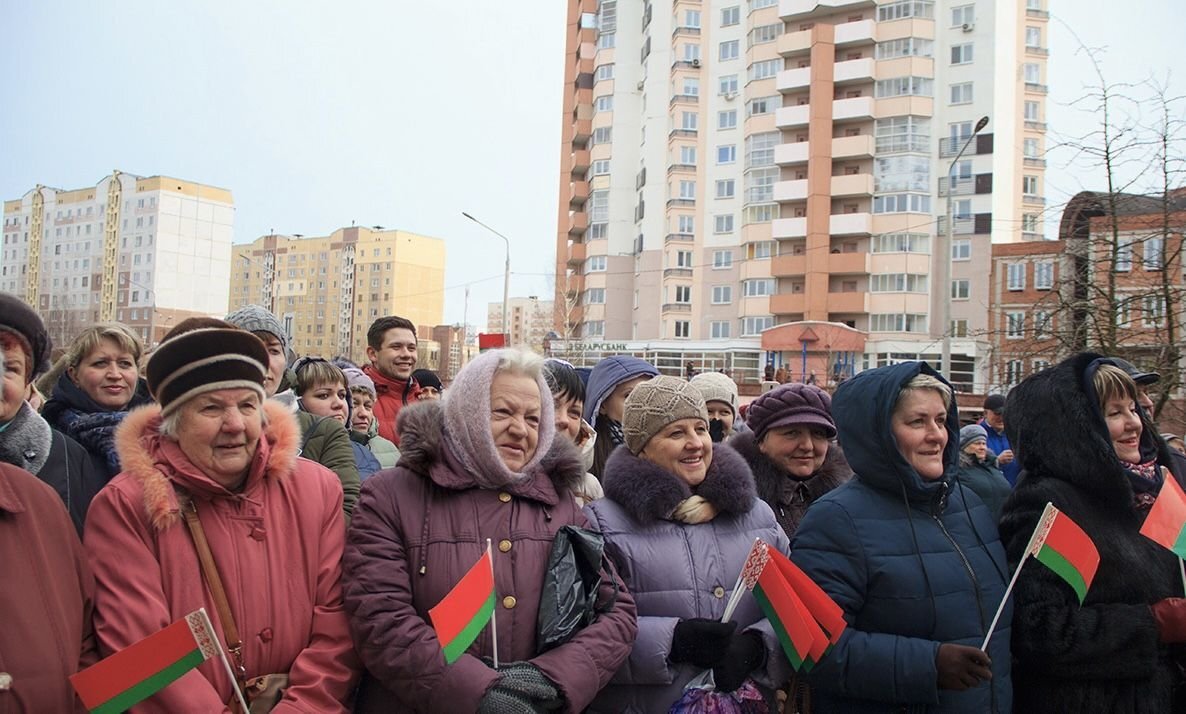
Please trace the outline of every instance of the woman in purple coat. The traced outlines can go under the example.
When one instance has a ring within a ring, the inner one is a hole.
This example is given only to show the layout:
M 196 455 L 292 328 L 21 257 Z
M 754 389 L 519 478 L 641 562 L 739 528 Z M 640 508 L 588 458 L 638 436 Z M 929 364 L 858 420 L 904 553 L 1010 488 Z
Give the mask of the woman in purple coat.
M 734 692 L 749 678 L 773 709 L 773 689 L 789 681 L 790 668 L 774 634 L 753 597 L 745 593 L 729 624 L 720 622 L 732 589 L 756 537 L 787 554 L 790 544 L 769 506 L 757 498 L 753 477 L 747 464 L 731 447 L 710 441 L 706 405 L 699 391 L 683 379 L 661 376 L 638 385 L 626 400 L 623 421 L 625 443 L 610 456 L 603 479 L 605 497 L 585 507 L 634 598 L 638 609 L 638 636 L 627 662 L 589 708 L 591 712 L 640 713 L 665 712 L 683 696 L 685 685 L 708 668 L 713 670 L 717 691 Z
M 542 375 L 542 358 L 516 349 L 486 352 L 462 369 L 441 401 L 424 402 L 401 411 L 398 423 L 402 458 L 395 469 L 382 471 L 366 481 L 352 520 L 344 560 L 344 598 L 357 651 L 368 670 L 355 712 L 582 712 L 627 657 L 637 629 L 633 599 L 623 589 L 609 608 L 567 642 L 541 654 L 536 640 L 541 588 L 555 535 L 563 526 L 587 524 L 572 495 L 585 473 L 574 447 L 566 439 L 556 439 L 552 398 Z M 493 640 L 487 627 L 459 659 L 448 665 L 428 614 L 486 550 L 487 539 L 493 541 L 499 669 L 492 667 Z M 602 603 L 613 601 L 612 584 L 603 587 Z

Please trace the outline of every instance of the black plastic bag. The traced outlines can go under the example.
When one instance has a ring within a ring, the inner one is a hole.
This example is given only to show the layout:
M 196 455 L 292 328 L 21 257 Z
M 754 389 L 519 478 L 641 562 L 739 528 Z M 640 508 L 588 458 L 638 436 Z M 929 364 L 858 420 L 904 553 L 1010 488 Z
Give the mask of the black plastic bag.
M 544 579 L 539 606 L 537 628 L 538 653 L 542 653 L 567 642 L 582 628 L 592 622 L 597 613 L 609 610 L 616 600 L 616 584 L 609 602 L 599 608 L 597 601 L 599 589 L 602 583 L 602 565 L 604 558 L 604 540 L 602 534 L 569 525 L 558 530 L 553 542 Z M 613 580 L 612 569 L 607 562 L 606 570 Z

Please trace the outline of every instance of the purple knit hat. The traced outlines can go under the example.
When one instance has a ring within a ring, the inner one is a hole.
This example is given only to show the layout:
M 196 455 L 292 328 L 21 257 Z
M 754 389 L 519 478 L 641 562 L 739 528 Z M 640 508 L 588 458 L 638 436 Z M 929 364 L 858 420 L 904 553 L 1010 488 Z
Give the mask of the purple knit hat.
M 750 404 L 747 411 L 746 423 L 754 432 L 755 441 L 760 441 L 770 429 L 791 425 L 815 426 L 824 430 L 830 439 L 838 433 L 831 412 L 831 397 L 827 392 L 813 385 L 791 383 L 782 385 L 761 396 Z

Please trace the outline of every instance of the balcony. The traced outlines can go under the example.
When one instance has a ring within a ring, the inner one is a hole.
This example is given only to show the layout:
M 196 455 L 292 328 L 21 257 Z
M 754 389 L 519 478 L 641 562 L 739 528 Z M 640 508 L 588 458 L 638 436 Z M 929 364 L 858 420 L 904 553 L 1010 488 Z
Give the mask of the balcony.
M 852 98 L 833 100 L 833 118 L 834 122 L 853 120 L 870 120 L 874 117 L 872 97 L 856 97 Z
M 682 26 L 678 26 L 673 29 L 672 36 L 673 38 L 678 37 L 699 37 L 701 34 L 701 28 L 697 27 Z
M 778 293 L 770 296 L 769 304 L 771 313 L 776 314 L 800 314 L 805 312 L 806 301 L 806 297 L 804 293 Z
M 575 181 L 571 184 L 570 195 L 570 201 L 569 205 L 570 209 L 577 210 L 581 209 L 585 204 L 589 197 L 589 183 L 586 181 Z
M 663 313 L 676 312 L 689 313 L 692 309 L 691 303 L 664 303 L 661 308 Z
M 680 242 L 694 242 L 695 236 L 689 233 L 670 233 L 665 236 L 665 243 Z
M 832 253 L 828 255 L 828 272 L 832 274 L 867 274 L 871 272 L 870 265 L 870 254 L 863 252 L 853 252 L 849 253 Z
M 782 255 L 776 256 L 771 259 L 770 272 L 773 277 L 793 277 L 805 275 L 806 269 L 806 255 L 798 254 L 800 255 Z
M 1042 206 L 1046 205 L 1046 200 L 1044 196 L 1033 195 L 1027 194 L 1023 194 L 1022 200 L 1023 204 Z
M 863 158 L 868 158 L 874 156 L 874 137 L 870 135 L 847 137 L 837 137 L 832 140 L 832 159 Z
M 1025 53 L 1032 56 L 1049 57 L 1049 49 L 1035 46 L 1027 46 L 1025 48 Z
M 869 313 L 869 292 L 836 292 L 828 294 L 826 306 L 829 314 Z
M 677 267 L 673 268 L 667 268 L 663 270 L 663 278 L 674 278 L 678 277 L 691 278 L 693 273 L 691 268 L 681 267 Z
M 783 129 L 807 126 L 810 120 L 810 105 L 796 105 L 798 106 L 782 107 L 778 108 L 775 113 L 776 126 Z
M 1048 93 L 1048 86 L 1044 84 L 1029 82 L 1025 82 L 1025 91 L 1036 94 L 1045 95 Z
M 696 173 L 696 166 L 693 164 L 688 164 L 678 163 L 669 165 L 667 171 L 669 175 L 673 173 Z
M 1026 8 L 1026 18 L 1045 19 L 1049 19 L 1049 11 L 1046 10 Z
M 695 199 L 683 198 L 672 198 L 667 200 L 666 204 L 668 208 L 676 208 L 680 207 L 693 208 L 695 207 Z
M 1046 168 L 1046 160 L 1041 158 L 1031 157 L 1022 158 L 1024 167 L 1037 168 Z
M 1024 123 L 1024 128 L 1028 130 L 1043 131 L 1047 130 L 1047 126 L 1046 122 L 1026 120 Z
M 870 213 L 852 213 L 850 214 L 835 214 L 830 217 L 830 232 L 831 236 L 854 235 L 870 235 L 872 218 Z
M 967 177 L 957 177 L 954 183 L 954 189 L 950 194 L 954 196 L 960 196 L 973 195 L 975 192 L 975 179 L 969 176 Z M 940 177 L 938 184 L 938 195 L 945 198 L 948 194 L 948 177 Z
M 776 76 L 776 90 L 782 93 L 787 93 L 806 88 L 810 85 L 811 77 L 811 67 L 798 67 L 800 68 L 786 69 L 778 72 Z
M 590 117 L 589 119 L 577 119 L 574 123 L 574 128 L 573 143 L 584 147 L 592 136 L 592 121 Z
M 799 201 L 806 199 L 808 190 L 808 183 L 806 179 L 799 179 L 776 182 L 773 187 L 773 198 L 776 202 Z
M 975 220 L 971 217 L 956 217 L 953 222 L 953 228 L 952 233 L 955 235 L 971 235 L 975 233 Z M 945 234 L 947 230 L 947 216 L 939 216 L 936 222 L 936 231 L 940 234 Z
M 672 96 L 669 102 L 669 108 L 678 105 L 697 105 L 700 99 L 698 95 L 681 94 L 677 94 Z
M 568 231 L 569 236 L 577 236 L 582 235 L 587 231 L 589 223 L 587 213 L 583 211 L 570 212 Z
M 669 138 L 685 137 L 694 138 L 697 136 L 697 129 L 672 128 L 669 133 Z
M 800 19 L 796 17 L 830 10 L 855 10 L 874 7 L 875 3 L 871 0 L 781 0 L 779 7 L 779 15 L 785 21 Z
M 809 155 L 809 142 L 804 141 L 792 143 L 776 145 L 774 155 L 776 164 L 780 166 L 787 166 L 807 163 Z
M 873 195 L 873 175 L 868 173 L 836 176 L 831 177 L 831 197 L 837 197 L 868 195 Z
M 806 217 L 794 217 L 792 218 L 781 218 L 775 219 L 772 223 L 772 239 L 779 239 L 802 238 L 806 236 Z
M 864 81 L 872 82 L 874 78 L 874 61 L 872 57 L 835 62 L 833 79 L 835 84 L 839 84 Z
M 572 167 L 571 171 L 573 175 L 583 175 L 590 167 L 590 149 L 579 149 L 572 152 Z
M 875 35 L 876 25 L 873 19 L 868 19 L 855 22 L 848 22 L 835 25 L 834 36 L 834 42 L 837 47 L 852 45 L 867 44 L 875 41 Z
M 780 56 L 787 57 L 809 53 L 811 46 L 811 38 L 812 32 L 809 30 L 788 32 L 780 36 L 777 41 L 777 50 Z
M 568 247 L 568 253 L 567 264 L 579 264 L 584 262 L 587 256 L 587 244 L 580 242 L 574 242 L 570 241 Z

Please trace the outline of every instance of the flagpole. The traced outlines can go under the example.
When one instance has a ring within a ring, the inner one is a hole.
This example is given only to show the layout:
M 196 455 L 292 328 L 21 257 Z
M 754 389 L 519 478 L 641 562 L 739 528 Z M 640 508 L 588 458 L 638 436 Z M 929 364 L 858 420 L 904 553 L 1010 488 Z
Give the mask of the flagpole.
M 219 657 L 223 664 L 235 694 L 244 714 L 247 714 L 250 710 L 236 677 L 227 659 L 226 654 L 221 642 L 217 636 L 213 636 L 214 641 L 218 643 Z M 198 610 L 205 626 L 211 634 L 216 632 L 209 617 L 204 607 Z
M 498 605 L 496 600 L 491 615 L 490 623 L 491 627 L 493 654 L 493 664 L 496 671 L 499 667 L 498 646 L 497 633 L 496 614 Z M 493 557 L 492 540 L 487 537 L 487 553 L 491 567 L 493 580 Z
M 1044 527 L 1050 517 L 1058 512 L 1052 503 L 1048 501 L 1026 547 L 1022 557 L 1014 572 L 988 630 L 980 650 L 987 652 L 987 647 L 997 624 L 1025 563 L 1034 551 L 1035 544 L 1041 534 L 1048 532 L 1048 528 Z
M 1186 594 L 1186 562 L 1179 558 L 1180 571 L 1184 590 L 1184 594 Z
M 729 622 L 740 600 L 743 593 L 742 584 L 748 558 L 747 552 L 747 560 L 743 564 L 721 620 L 722 624 Z M 753 544 L 749 552 L 753 552 L 753 548 L 761 539 L 756 537 Z

